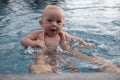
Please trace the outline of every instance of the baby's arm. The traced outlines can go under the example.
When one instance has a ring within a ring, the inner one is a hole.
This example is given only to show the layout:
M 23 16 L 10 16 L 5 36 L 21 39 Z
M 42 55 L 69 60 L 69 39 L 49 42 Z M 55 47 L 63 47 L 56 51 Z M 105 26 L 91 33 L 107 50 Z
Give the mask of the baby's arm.
M 94 48 L 95 46 L 93 43 L 89 43 L 84 41 L 84 40 L 81 39 L 71 35 L 65 32 L 64 32 L 68 40 L 69 39 L 74 41 L 78 41 L 81 45 L 88 47 Z
M 72 55 L 76 57 L 84 60 L 89 62 L 98 66 L 100 66 L 100 71 L 107 72 L 120 72 L 120 69 L 109 60 L 106 59 L 95 55 L 91 56 L 87 56 L 87 55 L 80 52 L 76 49 L 71 48 L 69 45 L 64 45 L 65 47 L 63 48 L 67 51 L 72 53 Z M 79 39 L 80 38 L 77 38 L 65 32 L 64 33 L 65 37 L 69 39 L 76 40 L 77 40 L 82 44 L 85 46 L 87 45 L 89 47 L 93 47 L 95 46 L 91 44 Z
M 44 41 L 39 39 L 38 40 L 39 35 L 43 32 L 39 30 L 38 30 L 36 31 L 35 31 L 30 34 L 26 36 L 21 39 L 21 45 L 26 48 L 29 46 L 34 47 L 39 47 L 44 48 L 45 46 Z

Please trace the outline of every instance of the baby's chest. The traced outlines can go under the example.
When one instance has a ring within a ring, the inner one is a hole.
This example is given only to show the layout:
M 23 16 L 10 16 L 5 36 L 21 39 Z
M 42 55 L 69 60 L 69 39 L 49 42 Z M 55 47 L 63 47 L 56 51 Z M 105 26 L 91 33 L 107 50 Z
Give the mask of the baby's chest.
M 58 37 L 56 38 L 45 38 L 45 45 L 48 47 L 52 47 L 50 48 L 55 47 L 59 46 L 60 42 L 60 38 Z
M 58 46 L 59 45 L 59 41 L 53 40 L 47 40 L 46 42 L 46 46 Z

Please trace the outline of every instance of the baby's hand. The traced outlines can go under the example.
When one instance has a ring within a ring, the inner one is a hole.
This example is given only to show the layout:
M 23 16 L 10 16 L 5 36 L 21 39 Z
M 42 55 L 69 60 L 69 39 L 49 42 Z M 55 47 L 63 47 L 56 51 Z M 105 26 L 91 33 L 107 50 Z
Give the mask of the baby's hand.
M 39 40 L 38 39 L 35 43 L 35 46 L 40 48 L 45 49 L 46 47 L 44 42 Z
M 95 48 L 95 44 L 93 43 L 87 43 L 87 46 L 91 48 Z

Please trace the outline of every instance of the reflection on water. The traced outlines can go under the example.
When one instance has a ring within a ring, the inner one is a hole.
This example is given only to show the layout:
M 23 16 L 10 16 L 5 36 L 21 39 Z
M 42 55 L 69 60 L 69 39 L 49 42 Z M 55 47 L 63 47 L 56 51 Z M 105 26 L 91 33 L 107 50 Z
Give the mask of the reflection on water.
M 120 14 L 120 0 L 0 0 L 0 64 L 0 73 L 29 73 L 28 68 L 32 63 L 32 61 L 33 55 L 29 54 L 25 54 L 24 49 L 20 46 L 19 42 L 21 38 L 27 34 L 32 32 L 33 31 L 41 28 L 38 23 L 39 19 L 41 18 L 41 14 L 43 9 L 46 5 L 51 4 L 57 5 L 63 8 L 65 12 L 65 26 L 63 30 L 66 31 L 71 34 L 82 38 L 88 42 L 92 42 L 96 44 L 96 49 L 91 49 L 79 46 L 74 45 L 73 46 L 71 42 L 72 47 L 76 47 L 82 52 L 86 53 L 87 55 L 91 55 L 94 53 L 101 56 L 109 59 L 113 61 L 115 64 L 120 65 Z M 79 60 L 77 61 L 80 66 L 85 66 L 86 65 L 90 67 L 87 63 L 79 63 Z M 85 72 L 87 68 L 80 68 L 80 72 L 81 71 Z M 76 59 L 74 57 L 73 61 L 78 59 Z

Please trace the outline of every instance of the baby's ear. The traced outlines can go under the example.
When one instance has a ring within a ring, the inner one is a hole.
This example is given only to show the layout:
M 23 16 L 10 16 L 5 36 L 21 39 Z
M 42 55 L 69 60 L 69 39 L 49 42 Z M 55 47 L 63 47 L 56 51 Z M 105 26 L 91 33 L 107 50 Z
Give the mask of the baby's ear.
M 65 24 L 63 24 L 62 28 L 63 28 Z
M 39 20 L 39 24 L 42 25 L 43 23 L 43 21 L 41 20 Z
M 64 26 L 66 24 L 63 24 L 63 28 Z

